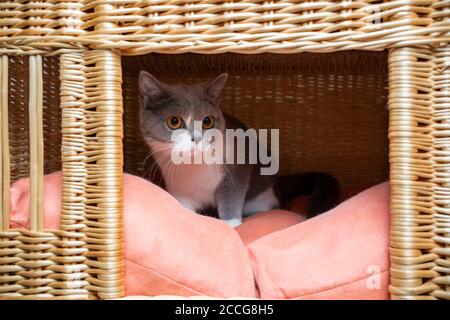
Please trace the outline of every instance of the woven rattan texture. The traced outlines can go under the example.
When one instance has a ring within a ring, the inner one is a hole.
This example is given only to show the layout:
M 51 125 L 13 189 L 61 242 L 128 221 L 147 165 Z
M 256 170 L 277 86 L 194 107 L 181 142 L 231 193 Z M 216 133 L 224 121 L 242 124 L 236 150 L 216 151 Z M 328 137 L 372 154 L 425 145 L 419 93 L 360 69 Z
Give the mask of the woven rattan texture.
M 180 77 L 180 72 L 190 73 L 189 80 L 201 80 L 227 70 L 231 75 L 223 102 L 224 108 L 253 126 L 284 127 L 282 172 L 316 168 L 335 173 L 347 186 L 380 181 L 386 177 L 386 84 L 386 67 L 379 55 L 372 56 L 366 52 L 389 49 L 389 150 L 392 214 L 390 251 L 391 257 L 391 294 L 394 299 L 423 299 L 450 298 L 449 264 L 450 226 L 448 165 L 450 77 L 449 68 L 450 2 L 446 0 L 343 1 L 263 0 L 220 1 L 212 0 L 95 0 L 59 0 L 39 1 L 15 0 L 0 2 L 0 132 L 1 213 L 0 218 L 0 298 L 113 298 L 123 296 L 122 185 L 122 164 L 125 156 L 125 169 L 140 174 L 144 155 L 137 132 L 136 73 L 141 66 L 168 80 Z M 8 229 L 9 183 L 31 174 L 31 196 L 30 202 L 32 231 Z M 61 231 L 43 229 L 43 173 L 61 169 L 64 173 L 63 184 Z M 188 53 L 215 54 L 210 57 L 153 55 L 125 60 L 122 77 L 120 55 L 142 55 L 151 53 L 179 54 Z M 352 49 L 365 51 L 357 60 L 353 54 L 326 56 L 293 56 L 302 52 L 334 52 Z M 232 59 L 223 53 L 265 54 Z M 122 98 L 127 106 L 122 124 Z M 333 140 L 338 127 L 340 141 Z M 266 53 L 291 54 L 271 56 Z
M 448 1 L 425 0 L 415 1 L 407 0 L 385 1 L 373 0 L 351 1 L 324 1 L 282 0 L 276 1 L 254 0 L 227 1 L 205 0 L 184 1 L 178 0 L 155 1 L 135 0 L 31 1 L 1 1 L 0 34 L 1 50 L 7 54 L 27 53 L 32 54 L 42 54 L 82 46 L 99 49 L 120 49 L 125 54 L 137 55 L 151 52 L 172 53 L 194 52 L 201 53 L 221 53 L 225 52 L 256 53 L 268 52 L 287 53 L 307 51 L 328 52 L 353 49 L 380 50 L 387 48 L 429 44 L 433 45 L 450 39 L 448 18 L 450 13 Z
M 391 52 L 389 59 L 390 77 L 390 128 L 391 196 L 391 284 L 390 288 L 393 298 L 407 299 L 417 299 L 450 298 L 448 287 L 449 283 L 448 278 L 449 271 L 448 256 L 449 215 L 448 204 L 448 109 L 449 77 L 448 69 L 442 64 L 450 56 L 447 48 L 438 50 L 405 48 Z
M 82 254 L 86 252 L 81 240 L 84 236 L 80 233 L 72 233 L 57 231 L 35 232 L 23 230 L 13 230 L 6 232 L 0 232 L 0 298 L 27 299 L 84 299 L 88 298 L 88 292 L 85 288 L 87 283 L 84 279 L 88 275 L 83 272 L 87 267 L 82 263 L 85 259 Z
M 2 220 L 0 235 L 0 298 L 27 299 L 86 299 L 88 295 L 86 277 L 84 272 L 87 268 L 83 254 L 87 252 L 83 239 L 85 235 L 81 233 L 53 230 L 43 230 L 42 179 L 45 167 L 49 171 L 58 170 L 60 163 L 59 156 L 61 129 L 60 131 L 59 88 L 59 72 L 57 60 L 52 61 L 38 56 L 31 56 L 27 59 L 14 57 L 8 60 L 4 55 L 2 62 L 2 89 L 6 83 L 10 84 L 9 96 L 4 96 L 7 104 L 2 103 L 2 120 L 10 120 L 2 123 L 2 172 L 3 182 L 15 180 L 27 174 L 28 165 L 31 173 L 30 218 L 32 231 L 26 230 L 9 230 L 7 216 L 8 207 L 2 206 Z M 4 183 L 2 190 L 2 199 L 9 197 L 9 185 Z M 6 170 L 5 155 L 9 157 L 12 166 Z M 45 162 L 43 157 L 44 149 L 49 152 Z M 45 121 L 41 116 L 45 112 Z M 10 139 L 3 139 L 8 134 Z M 15 169 L 22 166 L 21 170 Z M 35 90 L 30 88 L 36 86 Z
M 433 163 L 434 177 L 433 181 L 436 185 L 433 191 L 434 215 L 435 222 L 433 230 L 432 240 L 436 242 L 439 246 L 433 249 L 432 253 L 436 255 L 434 260 L 435 266 L 433 269 L 438 273 L 433 279 L 433 283 L 441 286 L 432 292 L 433 296 L 440 298 L 450 299 L 450 227 L 450 211 L 448 206 L 450 198 L 449 188 L 450 178 L 449 172 L 450 138 L 449 130 L 450 108 L 450 70 L 449 66 L 450 56 L 450 49 L 448 46 L 435 50 L 433 58 L 433 68 L 431 78 L 433 92 L 432 90 L 434 140 L 433 143 Z
M 2 61 L 2 84 L 11 83 L 8 109 L 1 105 L 2 115 L 10 119 L 5 129 L 1 125 L 2 139 L 6 132 L 9 136 L 8 143 L 1 154 L 10 156 L 12 167 L 8 170 L 2 165 L 2 175 L 13 181 L 31 174 L 31 226 L 33 231 L 21 230 L 8 230 L 7 211 L 3 208 L 0 235 L 0 298 L 41 299 L 65 299 L 112 298 L 124 295 L 123 287 L 122 198 L 121 174 L 122 170 L 122 142 L 121 79 L 120 56 L 109 51 L 75 51 L 56 57 L 42 58 L 38 56 L 14 57 Z M 55 171 L 61 168 L 62 161 L 63 183 L 61 230 L 43 230 L 42 191 L 41 179 L 44 171 Z M 2 189 L 2 199 L 7 198 L 7 187 Z M 10 70 L 4 69 L 4 61 Z M 41 160 L 42 151 L 45 155 Z
M 122 169 L 123 165 L 122 141 L 123 137 L 122 111 L 122 77 L 120 55 L 109 50 L 87 51 L 84 57 L 85 83 L 86 87 L 84 105 L 83 139 L 86 141 L 83 154 L 85 158 L 84 205 L 83 213 L 85 220 L 86 228 L 82 230 L 86 236 L 87 250 L 86 257 L 90 275 L 88 289 L 98 298 L 113 298 L 124 294 L 123 279 L 124 270 L 122 209 L 123 205 Z

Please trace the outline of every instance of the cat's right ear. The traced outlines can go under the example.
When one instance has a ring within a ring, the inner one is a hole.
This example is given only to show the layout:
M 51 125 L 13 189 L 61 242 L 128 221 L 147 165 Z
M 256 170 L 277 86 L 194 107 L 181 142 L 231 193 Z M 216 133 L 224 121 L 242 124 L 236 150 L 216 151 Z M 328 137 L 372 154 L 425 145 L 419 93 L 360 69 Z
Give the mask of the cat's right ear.
M 144 101 L 144 107 L 148 109 L 148 103 L 153 103 L 163 98 L 168 94 L 166 89 L 163 84 L 158 81 L 154 76 L 149 73 L 145 71 L 141 71 L 139 75 L 139 84 L 140 94 Z

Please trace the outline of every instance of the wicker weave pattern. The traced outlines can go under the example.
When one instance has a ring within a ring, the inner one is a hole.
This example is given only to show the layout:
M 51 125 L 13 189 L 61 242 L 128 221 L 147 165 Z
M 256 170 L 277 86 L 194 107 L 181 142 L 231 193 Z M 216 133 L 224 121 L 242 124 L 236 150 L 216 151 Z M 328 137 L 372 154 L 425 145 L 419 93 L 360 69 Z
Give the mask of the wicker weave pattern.
M 433 232 L 433 206 L 432 199 L 434 184 L 432 180 L 433 174 L 433 166 L 431 150 L 432 146 L 432 111 L 431 100 L 426 98 L 430 93 L 431 84 L 429 77 L 432 67 L 432 56 L 430 50 L 405 48 L 391 52 L 389 59 L 390 69 L 390 146 L 392 200 L 391 207 L 392 214 L 391 227 L 391 292 L 395 298 L 431 298 L 432 296 L 422 295 L 438 289 L 429 279 L 438 275 L 434 270 L 436 255 L 429 253 L 436 246 L 429 235 Z
M 62 170 L 64 178 L 62 187 L 63 201 L 62 207 L 61 226 L 62 230 L 69 231 L 78 231 L 85 227 L 83 213 L 84 207 L 83 198 L 86 175 L 86 170 L 85 157 L 83 154 L 85 144 L 86 146 L 85 130 L 83 126 L 85 119 L 85 113 L 83 100 L 86 96 L 84 83 L 85 77 L 82 52 L 74 52 L 61 55 L 61 70 L 60 68 L 61 80 L 62 136 L 62 146 L 61 150 L 62 158 Z
M 86 228 L 82 229 L 86 237 L 86 248 L 90 250 L 86 253 L 88 270 L 91 275 L 88 279 L 90 285 L 87 289 L 100 298 L 113 298 L 123 295 L 124 291 L 123 282 L 124 265 L 123 252 L 123 241 L 122 208 L 123 204 L 122 175 L 123 158 L 122 151 L 122 140 L 123 136 L 122 121 L 122 99 L 120 54 L 106 50 L 98 50 L 85 53 L 83 65 L 85 69 L 86 96 L 84 100 L 85 120 L 83 124 L 83 135 L 86 142 L 83 154 L 85 158 L 86 178 L 84 182 L 84 213 Z
M 4 1 L 0 2 L 0 8 L 1 12 L 0 21 L 0 43 L 3 43 L 1 50 L 3 54 L 8 54 L 17 53 L 17 51 L 25 51 L 31 54 L 42 54 L 56 48 L 61 48 L 61 43 L 68 43 L 74 41 L 74 38 L 85 33 L 82 29 L 83 4 L 78 1 L 66 0 L 34 1 L 17 0 L 13 1 Z
M 87 26 L 106 21 L 115 22 L 115 27 L 109 29 L 107 37 L 95 43 L 95 47 L 105 48 L 120 47 L 127 54 L 142 54 L 150 52 L 179 53 L 186 52 L 209 53 L 235 52 L 244 53 L 257 53 L 266 52 L 289 53 L 304 51 L 324 52 L 353 49 L 380 50 L 389 47 L 420 44 L 429 44 L 449 39 L 448 21 L 442 24 L 443 15 L 435 14 L 436 22 L 432 18 L 435 8 L 445 7 L 445 3 L 434 1 L 391 1 L 383 3 L 371 0 L 357 1 L 324 1 L 316 2 L 294 1 L 229 1 L 225 2 L 209 1 L 157 1 L 135 1 L 115 1 L 114 6 L 89 20 Z M 96 1 L 100 5 L 111 1 Z M 85 38 L 93 38 L 89 33 Z
M 0 298 L 46 298 L 59 299 L 114 298 L 123 295 L 122 176 L 123 153 L 133 165 L 141 160 L 131 147 L 122 151 L 123 126 L 120 55 L 140 55 L 148 53 L 266 53 L 333 52 L 352 49 L 373 51 L 389 49 L 389 136 L 392 213 L 390 252 L 391 256 L 391 295 L 397 299 L 421 299 L 450 298 L 449 152 L 449 80 L 450 2 L 446 0 L 363 0 L 359 1 L 247 0 L 232 1 L 198 0 L 187 1 L 177 0 L 55 0 L 45 1 L 12 0 L 0 2 L 0 119 Z M 285 85 L 288 95 L 267 87 L 263 80 L 252 87 L 242 87 L 246 80 L 238 77 L 233 80 L 236 99 L 225 101 L 230 110 L 259 90 L 265 92 L 259 96 L 276 103 L 297 94 L 293 82 L 303 89 L 322 84 L 342 89 L 342 82 L 354 81 L 359 76 L 325 77 L 319 73 L 310 79 L 284 79 L 280 73 L 266 78 Z M 10 230 L 8 215 L 9 185 L 13 180 L 31 175 L 31 230 Z M 63 185 L 61 230 L 43 230 L 43 174 L 61 168 L 64 174 Z M 127 133 L 124 144 L 132 146 L 138 136 L 134 130 L 137 119 L 136 88 L 128 86 L 124 91 L 125 101 L 132 102 L 125 118 Z M 278 121 L 291 130 L 289 114 L 265 118 Z M 245 102 L 241 113 L 250 122 L 254 116 Z M 296 139 L 287 139 L 286 146 L 295 149 Z M 126 82 L 135 81 L 135 75 L 125 72 Z M 375 87 L 381 88 L 383 79 L 374 77 Z M 318 89 L 311 97 L 321 99 Z M 54 59 L 60 58 L 60 71 Z M 61 118 L 61 126 L 53 124 Z
M 430 78 L 432 82 L 433 126 L 433 163 L 434 177 L 433 182 L 435 183 L 433 199 L 434 207 L 434 224 L 432 240 L 436 242 L 439 246 L 431 250 L 436 256 L 434 262 L 436 266 L 432 269 L 440 274 L 433 279 L 433 283 L 439 285 L 439 289 L 432 292 L 433 296 L 440 298 L 450 299 L 450 227 L 450 212 L 448 204 L 450 199 L 449 188 L 450 179 L 449 168 L 449 157 L 450 152 L 449 143 L 450 138 L 448 122 L 450 118 L 450 70 L 449 66 L 450 56 L 450 48 L 444 47 L 435 49 L 433 57 L 433 70 Z
M 72 233 L 57 231 L 35 232 L 23 230 L 13 230 L 8 232 L 0 232 L 0 298 L 27 299 L 87 299 L 88 295 L 85 269 L 87 268 L 83 263 L 85 259 L 82 255 L 88 250 L 82 247 L 84 243 L 81 239 L 85 236 L 80 233 Z
M 391 247 L 391 292 L 394 298 L 411 299 L 450 298 L 448 287 L 449 266 L 448 261 L 448 228 L 449 224 L 448 199 L 448 124 L 448 95 L 449 89 L 447 64 L 449 56 L 448 48 L 434 50 L 405 48 L 391 52 L 389 61 L 390 67 L 390 145 L 392 198 Z
M 126 54 L 142 54 L 151 52 L 172 53 L 192 52 L 203 53 L 220 53 L 224 52 L 257 53 L 266 52 L 289 53 L 306 51 L 327 52 L 352 49 L 379 50 L 392 47 L 431 44 L 449 40 L 448 2 L 432 0 L 402 0 L 381 2 L 375 0 L 353 1 L 329 1 L 305 2 L 301 0 L 275 1 L 270 2 L 262 0 L 217 2 L 213 0 L 191 1 L 104 0 L 92 1 L 16 1 L 4 1 L 0 6 L 4 10 L 0 19 L 0 24 L 7 27 L 0 30 L 0 43 L 4 44 L 2 51 L 8 54 L 19 53 L 42 54 L 49 51 L 76 46 L 80 44 L 99 49 L 120 49 Z
M 2 195 L 3 200 L 2 205 L 2 221 L 0 233 L 0 298 L 31 299 L 86 299 L 88 295 L 86 278 L 87 274 L 83 272 L 88 268 L 84 263 L 86 259 L 83 255 L 87 250 L 84 246 L 84 234 L 79 232 L 43 230 L 43 194 L 42 179 L 44 170 L 43 151 L 43 119 L 42 115 L 43 107 L 43 65 L 42 58 L 38 56 L 30 56 L 29 61 L 30 66 L 29 95 L 34 97 L 29 99 L 30 142 L 29 152 L 31 181 L 30 214 L 31 231 L 27 230 L 8 230 L 8 209 L 9 183 L 11 175 L 7 161 L 2 161 L 3 184 Z M 3 159 L 7 160 L 10 152 L 9 139 L 5 139 L 9 133 L 8 122 L 2 122 Z M 8 59 L 4 56 L 2 60 L 2 88 L 8 79 Z M 77 222 L 63 219 L 63 225 L 72 226 L 66 229 L 79 231 L 80 227 Z M 3 95 L 2 112 L 2 120 L 8 119 L 6 99 L 9 95 Z M 51 102 L 45 105 L 52 106 Z M 72 227 L 77 226 L 78 230 Z
M 18 247 L 21 243 L 16 239 L 20 234 L 20 232 L 9 232 L 1 231 L 0 234 L 0 296 L 1 298 L 22 296 L 17 291 L 24 287 L 17 282 L 25 279 L 17 273 L 23 269 L 18 264 L 22 259 L 18 255 L 23 251 Z

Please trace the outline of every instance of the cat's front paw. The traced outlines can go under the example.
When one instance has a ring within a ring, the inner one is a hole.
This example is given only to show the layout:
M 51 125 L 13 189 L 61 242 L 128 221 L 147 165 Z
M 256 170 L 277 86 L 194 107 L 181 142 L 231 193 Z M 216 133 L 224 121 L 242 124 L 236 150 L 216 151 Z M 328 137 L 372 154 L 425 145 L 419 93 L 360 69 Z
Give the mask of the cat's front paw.
M 223 221 L 225 222 L 234 228 L 238 226 L 243 222 L 241 221 L 243 220 L 235 218 L 237 219 L 233 219 L 225 220 Z

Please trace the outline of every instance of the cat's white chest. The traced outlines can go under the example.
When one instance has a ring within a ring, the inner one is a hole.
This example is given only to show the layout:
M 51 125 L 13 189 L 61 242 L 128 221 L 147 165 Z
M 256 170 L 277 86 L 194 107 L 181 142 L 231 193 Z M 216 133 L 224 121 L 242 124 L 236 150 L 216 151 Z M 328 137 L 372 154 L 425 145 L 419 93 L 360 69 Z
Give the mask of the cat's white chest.
M 170 170 L 168 169 L 164 170 L 164 179 L 167 191 L 180 201 L 183 206 L 190 210 L 195 211 L 209 207 L 215 207 L 215 192 L 224 175 L 222 166 L 218 165 L 198 164 L 182 164 L 178 165 L 174 165 Z

